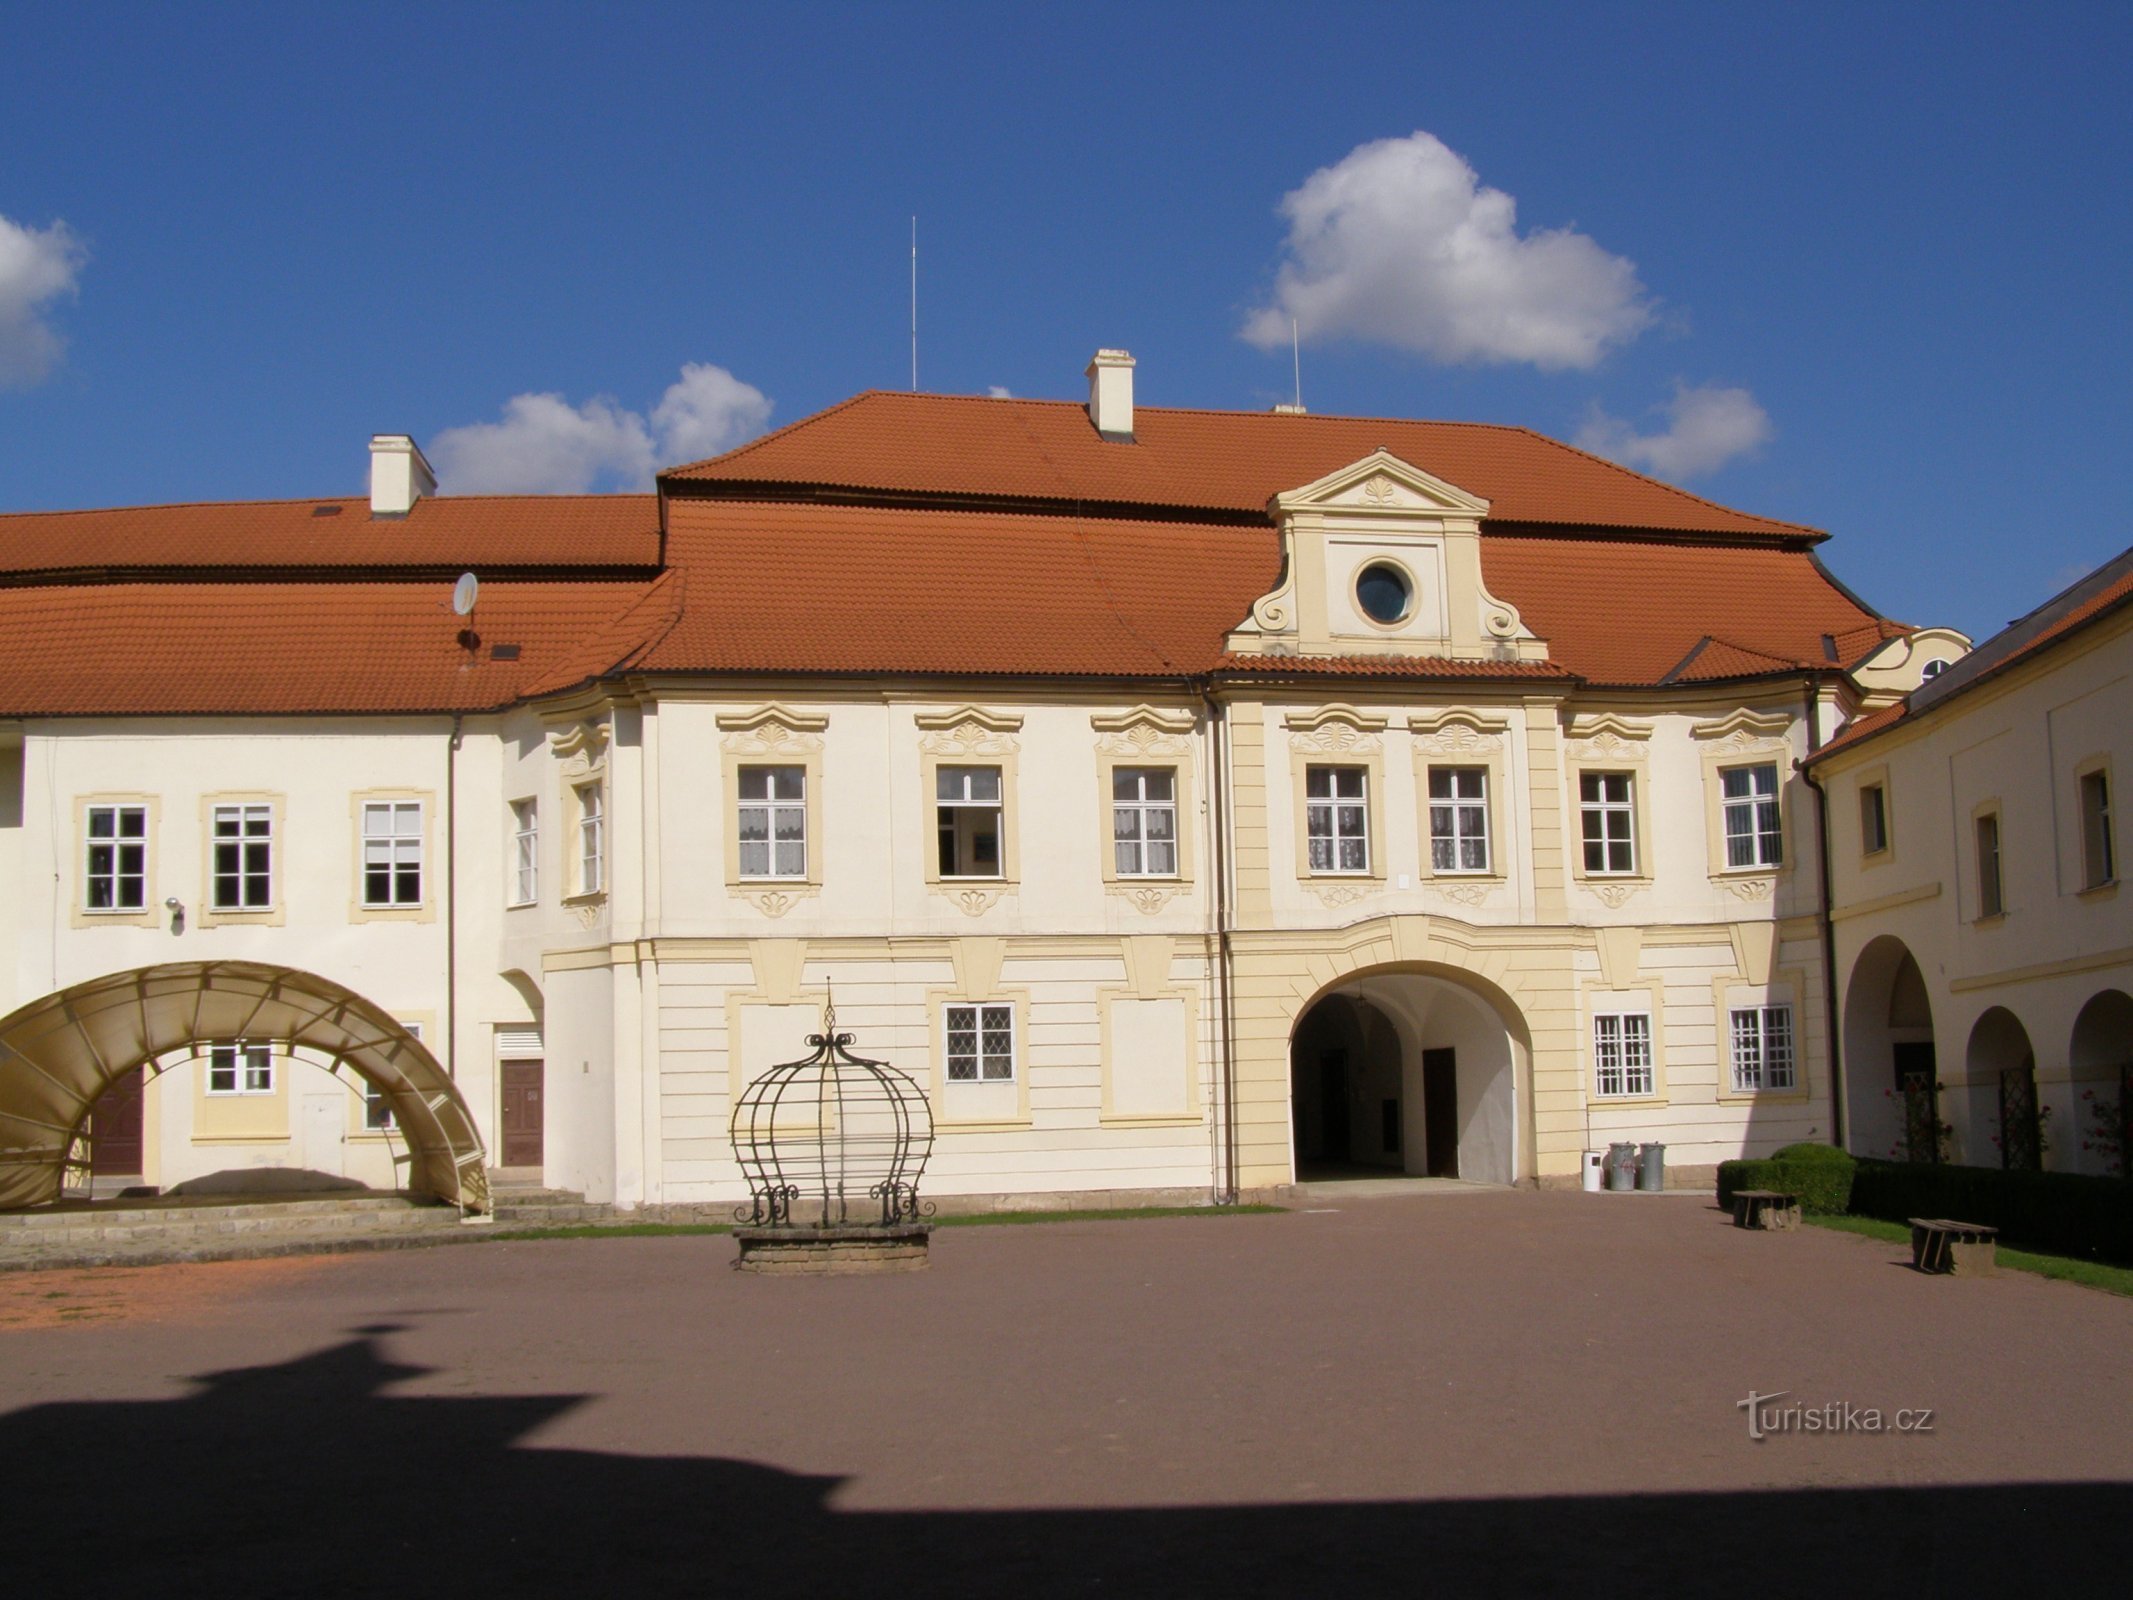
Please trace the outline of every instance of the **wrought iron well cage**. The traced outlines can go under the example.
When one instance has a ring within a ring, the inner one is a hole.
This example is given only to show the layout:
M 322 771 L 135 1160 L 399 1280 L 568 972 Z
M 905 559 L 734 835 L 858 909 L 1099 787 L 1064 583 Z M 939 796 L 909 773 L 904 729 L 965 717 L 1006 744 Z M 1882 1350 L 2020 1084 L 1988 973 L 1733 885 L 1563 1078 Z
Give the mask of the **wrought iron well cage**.
M 748 1084 L 736 1102 L 730 1125 L 732 1145 L 750 1188 L 750 1204 L 735 1211 L 738 1220 L 757 1227 L 841 1227 L 914 1223 L 923 1216 L 917 1188 L 934 1140 L 931 1110 L 925 1094 L 908 1075 L 888 1063 L 852 1054 L 853 1034 L 837 1032 L 833 1003 L 825 1007 L 822 1032 L 807 1036 L 812 1055 L 770 1068 Z

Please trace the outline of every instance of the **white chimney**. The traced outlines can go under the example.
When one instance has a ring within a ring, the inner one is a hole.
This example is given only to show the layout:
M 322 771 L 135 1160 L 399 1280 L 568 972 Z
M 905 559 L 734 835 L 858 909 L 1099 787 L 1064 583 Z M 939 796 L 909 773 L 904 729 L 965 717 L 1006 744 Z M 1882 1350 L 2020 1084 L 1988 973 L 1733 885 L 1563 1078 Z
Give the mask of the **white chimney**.
M 1086 371 L 1090 382 L 1089 415 L 1099 435 L 1107 441 L 1134 443 L 1133 396 L 1133 370 L 1136 362 L 1129 352 L 1119 349 L 1098 349 Z
M 421 496 L 436 493 L 436 476 L 419 447 L 409 435 L 375 434 L 371 441 L 370 497 L 372 517 L 405 517 Z

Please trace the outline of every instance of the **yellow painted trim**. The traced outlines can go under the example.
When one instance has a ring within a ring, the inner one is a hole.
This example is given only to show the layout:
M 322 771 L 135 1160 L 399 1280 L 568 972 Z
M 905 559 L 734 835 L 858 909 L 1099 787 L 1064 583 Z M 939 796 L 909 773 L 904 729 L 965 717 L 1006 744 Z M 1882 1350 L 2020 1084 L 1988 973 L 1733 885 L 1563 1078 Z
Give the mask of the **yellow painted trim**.
M 1974 992 L 2002 984 L 2020 983 L 2099 970 L 2121 964 L 2133 965 L 2133 945 L 2085 955 L 1955 979 L 1947 985 L 1952 993 Z
M 436 920 L 439 896 L 435 890 L 442 873 L 442 863 L 435 843 L 439 825 L 434 791 L 409 788 L 383 788 L 354 791 L 350 796 L 352 879 L 349 913 L 350 923 L 398 922 L 432 923 Z M 418 800 L 423 808 L 422 861 L 423 899 L 415 905 L 372 906 L 365 904 L 363 811 L 366 803 Z
M 1869 900 L 1834 908 L 1831 913 L 1831 921 L 1840 922 L 1938 898 L 1943 892 L 1942 882 L 1936 881 Z
M 198 801 L 201 835 L 200 885 L 197 914 L 189 919 L 200 928 L 234 925 L 285 926 L 287 909 L 286 875 L 285 795 L 271 792 L 249 791 L 203 794 Z M 215 859 L 214 810 L 219 806 L 261 805 L 270 805 L 270 902 L 266 907 L 218 909 L 213 906 Z

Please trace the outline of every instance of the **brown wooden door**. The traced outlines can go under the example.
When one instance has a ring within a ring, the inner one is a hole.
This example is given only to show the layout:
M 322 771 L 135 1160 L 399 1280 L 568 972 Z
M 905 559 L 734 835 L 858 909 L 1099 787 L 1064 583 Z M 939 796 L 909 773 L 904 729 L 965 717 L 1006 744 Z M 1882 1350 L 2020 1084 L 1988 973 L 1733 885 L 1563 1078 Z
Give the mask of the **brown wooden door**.
M 1426 1049 L 1422 1055 L 1426 1156 L 1426 1174 L 1438 1177 L 1458 1177 L 1458 1127 L 1456 1055 L 1452 1048 Z
M 137 1068 L 113 1082 L 95 1103 L 88 1126 L 91 1174 L 97 1176 L 137 1176 L 143 1172 L 143 1071 Z
M 544 1163 L 543 1063 L 538 1061 L 509 1061 L 502 1063 L 501 1164 L 507 1167 L 538 1167 Z

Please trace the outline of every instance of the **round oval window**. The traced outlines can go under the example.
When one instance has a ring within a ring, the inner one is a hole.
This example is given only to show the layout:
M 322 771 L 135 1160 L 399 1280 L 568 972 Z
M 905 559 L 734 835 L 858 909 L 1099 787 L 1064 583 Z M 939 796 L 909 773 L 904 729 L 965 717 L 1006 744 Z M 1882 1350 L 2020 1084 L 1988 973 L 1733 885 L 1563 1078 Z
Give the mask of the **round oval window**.
M 1366 566 L 1358 577 L 1356 587 L 1357 600 L 1365 615 L 1377 623 L 1391 625 L 1405 620 L 1411 610 L 1413 599 L 1413 586 L 1407 575 L 1397 567 L 1381 562 Z

